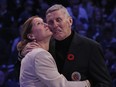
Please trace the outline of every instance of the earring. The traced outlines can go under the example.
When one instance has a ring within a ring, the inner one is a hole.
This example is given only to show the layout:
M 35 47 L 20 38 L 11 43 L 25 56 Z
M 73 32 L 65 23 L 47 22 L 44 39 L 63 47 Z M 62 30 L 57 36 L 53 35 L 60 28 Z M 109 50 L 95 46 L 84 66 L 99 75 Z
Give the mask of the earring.
M 30 38 L 34 40 L 36 38 L 33 36 Z
M 32 41 L 37 42 L 37 40 L 35 39 Z

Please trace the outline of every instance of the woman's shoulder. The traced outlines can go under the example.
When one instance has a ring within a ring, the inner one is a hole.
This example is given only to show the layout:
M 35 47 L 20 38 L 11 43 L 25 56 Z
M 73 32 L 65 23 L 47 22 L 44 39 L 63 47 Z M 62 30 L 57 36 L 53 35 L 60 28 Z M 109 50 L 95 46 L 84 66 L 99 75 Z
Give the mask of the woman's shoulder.
M 42 48 L 35 48 L 37 49 L 33 49 L 31 53 L 34 55 L 51 55 L 48 51 Z

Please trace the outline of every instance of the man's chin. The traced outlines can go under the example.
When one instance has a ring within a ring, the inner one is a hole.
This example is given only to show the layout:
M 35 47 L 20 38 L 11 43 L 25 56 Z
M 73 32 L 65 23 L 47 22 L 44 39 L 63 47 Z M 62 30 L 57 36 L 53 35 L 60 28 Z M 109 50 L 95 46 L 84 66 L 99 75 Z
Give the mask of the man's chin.
M 59 40 L 60 41 L 65 39 L 60 36 L 54 36 L 53 35 L 54 39 Z

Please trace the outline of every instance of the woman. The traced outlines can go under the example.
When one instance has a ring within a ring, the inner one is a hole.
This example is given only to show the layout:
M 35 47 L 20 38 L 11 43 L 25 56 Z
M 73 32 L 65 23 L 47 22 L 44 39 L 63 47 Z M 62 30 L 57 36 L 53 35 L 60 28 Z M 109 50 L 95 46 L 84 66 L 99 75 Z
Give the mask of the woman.
M 34 16 L 30 18 L 23 24 L 22 29 L 23 29 L 21 33 L 22 38 L 22 42 L 21 40 L 18 45 L 18 49 L 19 51 L 23 49 L 25 45 L 29 42 L 34 41 L 37 43 L 38 48 L 33 49 L 31 52 L 27 53 L 25 57 L 23 58 L 21 62 L 20 77 L 20 87 L 90 87 L 90 84 L 88 80 L 82 81 L 67 81 L 65 77 L 61 74 L 58 73 L 57 67 L 55 62 L 53 58 L 49 52 L 48 53 L 50 39 L 52 35 L 52 33 L 49 28 L 47 24 L 43 22 L 43 21 L 40 17 L 36 16 Z

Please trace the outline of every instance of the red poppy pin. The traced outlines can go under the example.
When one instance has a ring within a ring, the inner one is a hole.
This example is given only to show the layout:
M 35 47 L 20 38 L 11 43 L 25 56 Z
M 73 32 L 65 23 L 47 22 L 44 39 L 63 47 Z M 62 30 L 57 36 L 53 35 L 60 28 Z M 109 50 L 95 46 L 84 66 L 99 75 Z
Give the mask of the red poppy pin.
M 74 60 L 74 55 L 72 54 L 68 54 L 67 59 L 71 61 Z

